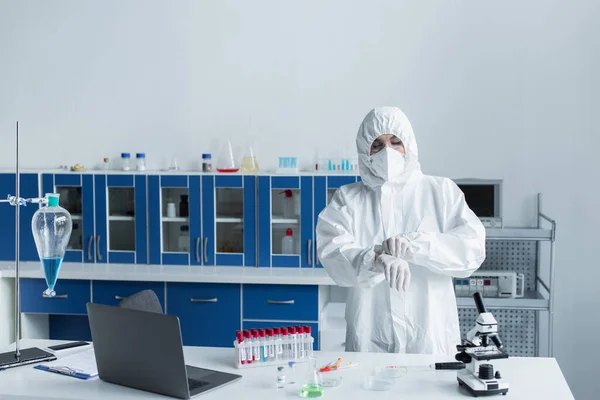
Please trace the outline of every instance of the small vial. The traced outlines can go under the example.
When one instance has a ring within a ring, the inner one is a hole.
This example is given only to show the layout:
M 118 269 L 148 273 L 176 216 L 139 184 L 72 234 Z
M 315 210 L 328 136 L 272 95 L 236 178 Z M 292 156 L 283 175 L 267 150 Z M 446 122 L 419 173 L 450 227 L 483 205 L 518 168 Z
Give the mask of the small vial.
M 110 167 L 109 158 L 104 158 L 103 160 L 102 169 L 105 170 L 110 170 Z
M 288 362 L 289 368 L 288 378 L 289 376 L 288 383 L 291 384 L 295 384 L 296 374 L 296 363 L 293 361 Z
M 130 153 L 121 153 L 121 166 L 123 171 L 130 171 L 131 167 L 130 160 L 131 156 Z
M 145 153 L 138 153 L 136 154 L 137 166 L 137 170 L 140 171 L 144 171 L 146 170 Z
M 286 382 L 285 375 L 284 367 L 280 365 L 277 369 L 278 373 L 277 374 L 277 388 L 279 388 L 280 389 L 285 387 L 285 380 Z
M 210 153 L 204 153 L 206 154 L 202 154 L 202 171 L 205 172 L 212 172 L 212 168 L 211 155 Z

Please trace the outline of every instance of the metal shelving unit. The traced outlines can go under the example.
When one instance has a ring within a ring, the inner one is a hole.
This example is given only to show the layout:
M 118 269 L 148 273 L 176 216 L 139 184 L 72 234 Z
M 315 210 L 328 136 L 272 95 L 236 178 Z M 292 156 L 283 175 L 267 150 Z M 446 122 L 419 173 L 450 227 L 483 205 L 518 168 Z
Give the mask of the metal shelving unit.
M 514 311 L 519 312 L 548 312 L 548 355 L 552 356 L 553 350 L 554 286 L 554 274 L 556 221 L 545 214 L 541 211 L 542 195 L 538 193 L 537 202 L 537 209 L 538 223 L 536 228 L 486 228 L 486 238 L 489 243 L 513 243 L 504 247 L 506 254 L 497 255 L 492 263 L 496 267 L 489 270 L 505 269 L 503 263 L 507 263 L 527 269 L 536 269 L 527 271 L 532 277 L 523 298 L 498 298 L 488 297 L 484 299 L 486 307 L 504 312 Z M 548 276 L 550 278 L 546 282 L 541 275 L 541 260 L 542 256 L 540 242 L 549 242 Z M 458 307 L 466 313 L 476 308 L 472 297 L 460 297 L 456 298 Z M 529 249 L 531 241 L 535 242 L 535 261 L 530 263 L 530 259 L 523 249 Z M 526 327 L 516 326 L 513 330 L 526 330 Z M 517 253 L 521 257 L 515 257 L 513 253 Z M 540 351 L 536 348 L 536 355 Z M 494 249 L 499 253 L 499 249 Z

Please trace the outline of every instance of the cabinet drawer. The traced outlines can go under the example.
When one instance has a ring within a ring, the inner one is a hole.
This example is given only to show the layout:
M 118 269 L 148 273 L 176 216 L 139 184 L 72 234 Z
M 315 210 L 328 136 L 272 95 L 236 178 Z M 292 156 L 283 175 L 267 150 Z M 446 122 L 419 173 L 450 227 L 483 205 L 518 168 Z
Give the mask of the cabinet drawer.
M 244 319 L 301 321 L 318 321 L 318 286 L 304 285 L 243 285 L 243 315 Z
M 313 350 L 319 350 L 319 338 L 318 323 L 305 323 L 299 324 L 295 322 L 291 321 L 275 321 L 277 322 L 269 321 L 243 321 L 243 329 L 245 330 L 265 328 L 270 328 L 296 326 L 300 325 L 305 326 L 311 326 L 311 334 L 314 339 Z
M 156 294 L 164 311 L 165 308 L 164 297 L 164 282 L 142 282 L 120 281 L 93 281 L 92 285 L 93 291 L 93 302 L 107 305 L 116 306 L 124 298 L 144 290 L 153 290 Z
M 90 301 L 90 280 L 63 280 L 59 278 L 55 286 L 56 296 L 52 298 L 43 297 L 43 292 L 48 288 L 44 279 L 31 279 L 27 278 L 21 280 L 21 311 L 27 313 L 60 314 L 86 314 L 86 303 Z
M 181 283 L 167 283 L 168 314 L 177 316 L 180 320 L 183 344 L 189 346 L 233 347 L 233 341 L 235 337 L 235 331 L 240 329 L 241 320 L 240 299 L 240 284 Z

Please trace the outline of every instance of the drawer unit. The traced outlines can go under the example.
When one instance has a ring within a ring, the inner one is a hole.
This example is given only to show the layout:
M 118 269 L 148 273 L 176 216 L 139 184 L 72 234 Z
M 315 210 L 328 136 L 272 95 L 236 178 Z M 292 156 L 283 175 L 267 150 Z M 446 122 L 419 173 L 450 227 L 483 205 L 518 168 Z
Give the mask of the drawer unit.
M 21 280 L 21 311 L 25 313 L 60 314 L 86 314 L 86 303 L 91 300 L 90 291 L 90 280 L 70 280 L 58 279 L 55 289 L 57 295 L 52 298 L 44 297 L 42 292 L 48 288 L 44 279 L 33 279 L 27 278 Z
M 177 316 L 180 320 L 183 344 L 189 346 L 231 347 L 235 336 L 235 331 L 240 329 L 241 320 L 240 301 L 240 284 L 186 283 L 167 283 L 168 314 Z
M 243 319 L 294 321 L 318 321 L 318 286 L 312 285 L 243 285 Z
M 143 290 L 151 289 L 155 292 L 161 304 L 164 312 L 165 307 L 164 294 L 164 282 L 145 282 L 123 281 L 94 281 L 92 285 L 93 289 L 93 302 L 98 303 L 115 306 L 124 298 L 132 295 Z
M 296 326 L 300 325 L 305 326 L 311 326 L 311 335 L 313 336 L 314 340 L 313 350 L 319 350 L 319 344 L 318 323 L 299 323 L 292 321 L 256 321 L 243 321 L 243 329 L 245 330 L 265 328 L 270 328 Z

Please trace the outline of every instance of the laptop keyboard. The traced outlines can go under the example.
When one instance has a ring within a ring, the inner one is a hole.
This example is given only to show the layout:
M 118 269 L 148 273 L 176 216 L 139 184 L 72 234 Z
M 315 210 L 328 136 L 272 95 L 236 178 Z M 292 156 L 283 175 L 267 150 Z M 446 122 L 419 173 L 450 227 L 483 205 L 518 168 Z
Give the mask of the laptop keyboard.
M 191 391 L 195 389 L 199 388 L 208 384 L 209 384 L 209 382 L 197 380 L 189 378 L 188 377 L 188 382 L 189 390 Z

